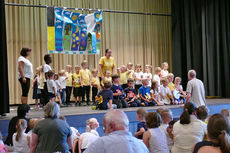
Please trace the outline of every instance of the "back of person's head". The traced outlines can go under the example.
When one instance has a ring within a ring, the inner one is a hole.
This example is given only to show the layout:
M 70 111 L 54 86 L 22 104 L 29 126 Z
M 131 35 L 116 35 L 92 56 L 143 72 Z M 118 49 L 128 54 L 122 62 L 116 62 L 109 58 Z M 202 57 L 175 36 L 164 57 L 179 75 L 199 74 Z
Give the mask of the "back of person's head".
M 50 64 L 51 62 L 51 58 L 50 54 L 46 54 L 45 56 L 44 54 L 44 60 L 46 64 Z
M 191 102 L 187 102 L 184 106 L 184 110 L 180 117 L 180 124 L 189 124 L 190 122 L 190 115 L 191 115 L 195 112 L 197 108 L 195 104 Z
M 58 117 L 60 118 L 58 119 L 62 119 L 60 120 L 66 121 L 66 117 L 62 115 Z
M 116 74 L 115 73 L 112 77 L 112 79 L 113 81 L 118 78 L 120 78 L 120 76 Z
M 164 109 L 160 112 L 161 119 L 162 117 L 163 122 L 168 122 L 169 123 L 172 119 L 173 118 L 171 110 L 170 110 L 166 108 Z
M 31 49 L 26 47 L 23 47 L 21 50 L 20 55 L 24 57 L 27 57 L 28 56 L 28 52 L 31 52 Z
M 213 114 L 209 119 L 207 130 L 208 130 L 208 137 L 212 140 L 215 145 L 220 146 L 222 153 L 229 153 L 230 151 L 230 126 L 229 119 L 226 117 L 220 114 Z
M 196 71 L 194 70 L 189 70 L 188 75 L 189 77 L 194 78 L 196 77 Z
M 55 73 L 51 70 L 50 69 L 47 73 L 48 78 L 51 78 Z
M 55 102 L 50 102 L 46 104 L 44 108 L 44 117 L 47 118 L 51 118 L 56 119 L 54 118 L 59 118 L 60 114 L 60 109 L 59 105 Z
M 110 81 L 105 81 L 104 84 L 104 89 L 108 89 L 111 88 L 111 84 L 112 85 Z
M 140 119 L 145 119 L 145 114 L 146 116 L 147 112 L 145 109 L 141 108 L 140 108 L 136 111 L 138 112 L 136 112 Z
M 205 106 L 199 106 L 196 111 L 197 111 L 197 118 L 203 121 L 204 120 L 208 117 L 208 108 Z
M 227 109 L 222 109 L 221 112 L 221 114 L 227 117 L 229 117 L 230 115 L 229 110 Z
M 24 119 L 19 119 L 16 125 L 16 141 L 20 141 L 19 140 L 22 135 L 22 133 L 23 133 L 27 126 L 27 121 Z
M 98 124 L 98 122 L 96 118 L 91 118 L 87 120 L 86 123 L 86 132 L 90 132 L 91 130 L 95 128 L 95 126 L 93 125 Z
M 152 82 L 151 89 L 153 89 L 154 90 L 156 86 L 156 85 L 158 82 L 154 80 Z
M 173 120 L 168 123 L 168 124 L 172 126 L 178 121 L 175 120 Z
M 17 116 L 21 118 L 25 118 L 26 114 L 30 111 L 30 106 L 27 104 L 20 104 L 17 109 Z
M 157 128 L 161 125 L 162 121 L 160 114 L 156 112 L 149 112 L 145 117 L 147 128 Z
M 159 74 L 157 73 L 161 72 L 161 68 L 160 67 L 156 67 L 155 70 L 155 74 Z
M 161 112 L 165 109 L 163 108 L 159 107 L 161 108 L 156 109 L 156 112 L 160 114 L 161 114 Z

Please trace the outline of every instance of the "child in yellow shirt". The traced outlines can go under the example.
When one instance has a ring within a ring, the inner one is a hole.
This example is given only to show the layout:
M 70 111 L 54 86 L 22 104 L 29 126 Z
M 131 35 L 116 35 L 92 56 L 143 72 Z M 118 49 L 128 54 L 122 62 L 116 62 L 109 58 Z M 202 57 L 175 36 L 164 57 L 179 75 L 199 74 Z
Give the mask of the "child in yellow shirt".
M 89 105 L 90 100 L 89 96 L 90 94 L 90 86 L 91 74 L 88 68 L 88 63 L 85 59 L 81 64 L 82 68 L 80 71 L 80 79 L 82 90 L 82 102 L 85 102 L 85 96 L 86 94 L 87 101 L 87 105 Z
M 120 77 L 120 83 L 123 89 L 127 88 L 128 86 L 127 87 L 128 74 L 129 74 L 125 65 L 123 65 L 119 68 L 118 69 L 118 73 Z
M 73 84 L 74 90 L 73 90 L 75 101 L 75 106 L 78 106 L 79 105 L 80 107 L 81 103 L 82 89 L 80 81 L 80 68 L 81 70 L 80 66 L 76 65 L 75 68 L 75 73 L 73 73 Z
M 65 77 L 66 75 L 66 104 L 67 106 L 70 105 L 70 101 L 72 90 L 72 71 L 71 73 L 72 69 L 72 66 L 71 65 L 67 65 L 66 68 Z
M 112 80 L 111 73 L 109 70 L 106 70 L 105 77 L 102 79 L 101 84 L 103 88 L 104 86 L 104 82 L 111 82 L 112 84 Z
M 95 98 L 97 95 L 98 91 L 100 88 L 100 83 L 98 75 L 98 71 L 95 69 L 93 69 L 91 73 L 92 73 L 91 83 L 92 89 L 92 100 L 95 104 Z
M 128 73 L 127 71 L 128 75 L 128 79 L 134 79 L 134 74 L 133 65 L 130 61 L 127 65 L 127 69 Z
M 169 84 L 168 82 L 168 86 L 171 91 L 172 93 L 175 88 L 175 86 L 173 82 L 174 78 L 174 77 L 173 73 L 169 73 L 167 77 Z

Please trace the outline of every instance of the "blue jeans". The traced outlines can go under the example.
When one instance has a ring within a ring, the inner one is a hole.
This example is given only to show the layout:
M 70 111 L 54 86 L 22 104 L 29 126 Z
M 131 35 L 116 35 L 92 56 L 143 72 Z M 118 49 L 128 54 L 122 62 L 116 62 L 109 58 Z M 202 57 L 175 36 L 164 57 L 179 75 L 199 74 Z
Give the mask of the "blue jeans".
M 62 91 L 61 93 L 60 91 L 61 95 L 62 104 L 65 104 L 65 90 L 67 89 L 62 89 Z

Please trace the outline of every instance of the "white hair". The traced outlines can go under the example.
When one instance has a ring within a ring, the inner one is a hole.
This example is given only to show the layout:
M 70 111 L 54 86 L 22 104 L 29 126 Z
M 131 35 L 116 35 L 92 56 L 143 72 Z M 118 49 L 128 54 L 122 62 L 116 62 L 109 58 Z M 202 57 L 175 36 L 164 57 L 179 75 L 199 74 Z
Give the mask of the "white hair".
M 196 71 L 192 69 L 193 70 L 189 70 L 188 75 L 193 78 L 196 77 Z
M 128 128 L 129 126 L 129 121 L 127 116 L 123 111 L 119 110 L 111 110 L 107 112 L 104 117 L 105 120 L 107 125 L 108 125 L 112 122 L 114 123 L 116 127 L 123 127 Z
M 55 102 L 50 102 L 46 104 L 44 108 L 44 117 L 47 118 L 59 118 L 60 114 L 60 109 L 59 105 Z

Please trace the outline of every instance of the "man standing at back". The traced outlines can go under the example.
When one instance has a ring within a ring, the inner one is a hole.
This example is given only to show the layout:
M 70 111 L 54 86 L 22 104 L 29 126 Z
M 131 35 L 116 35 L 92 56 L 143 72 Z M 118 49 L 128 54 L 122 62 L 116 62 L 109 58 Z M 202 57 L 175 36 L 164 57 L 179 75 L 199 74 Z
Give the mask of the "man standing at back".
M 129 121 L 126 115 L 123 111 L 117 110 L 111 110 L 105 114 L 103 122 L 105 136 L 102 137 L 98 139 L 88 147 L 86 151 L 83 153 L 149 153 L 149 151 L 142 141 L 132 136 L 129 132 Z
M 188 78 L 189 80 L 187 84 L 187 88 L 186 91 L 187 95 L 186 102 L 190 102 L 189 101 L 194 103 L 198 107 L 204 105 L 206 105 L 205 92 L 204 85 L 202 81 L 196 78 L 196 71 L 194 70 L 189 70 L 188 74 Z

